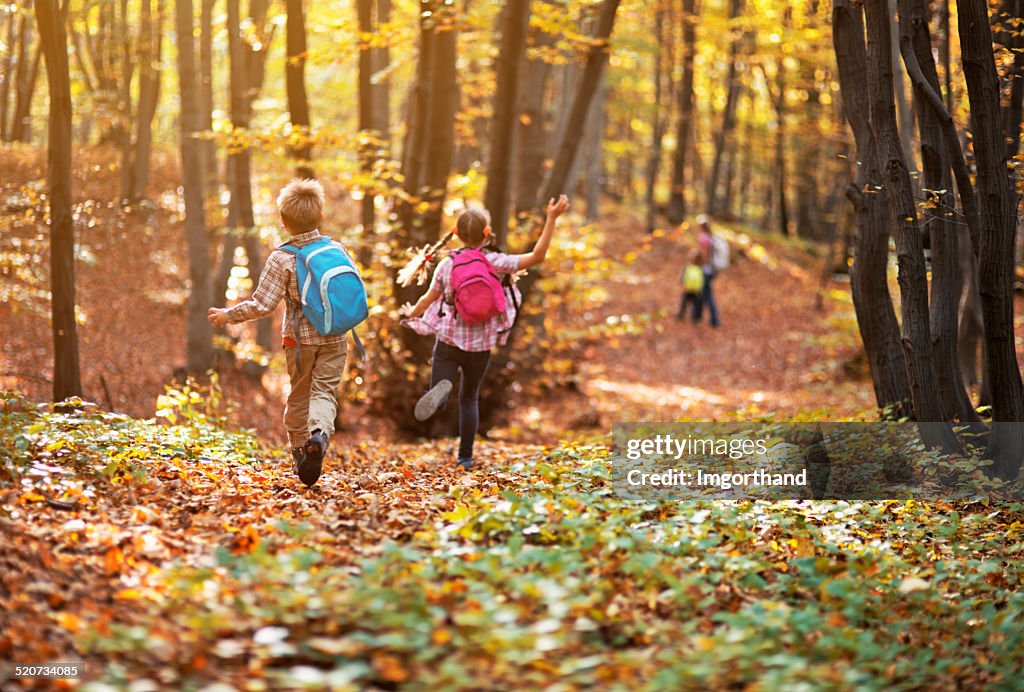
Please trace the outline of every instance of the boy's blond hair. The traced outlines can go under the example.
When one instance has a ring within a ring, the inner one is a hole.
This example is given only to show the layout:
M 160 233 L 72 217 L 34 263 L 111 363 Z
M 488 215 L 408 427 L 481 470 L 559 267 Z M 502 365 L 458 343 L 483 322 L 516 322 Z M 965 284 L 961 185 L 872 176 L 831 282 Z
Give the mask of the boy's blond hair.
M 321 222 L 324 203 L 324 193 L 321 183 L 314 179 L 295 179 L 282 188 L 277 199 L 277 205 L 283 222 L 287 229 L 295 235 L 317 229 Z

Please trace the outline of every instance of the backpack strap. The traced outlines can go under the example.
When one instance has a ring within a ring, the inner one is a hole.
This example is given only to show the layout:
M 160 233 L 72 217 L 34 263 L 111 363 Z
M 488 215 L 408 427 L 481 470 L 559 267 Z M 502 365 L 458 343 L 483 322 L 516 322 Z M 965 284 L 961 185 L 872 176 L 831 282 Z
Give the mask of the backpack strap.
M 513 305 L 515 309 L 515 313 L 512 324 L 507 329 L 499 331 L 499 334 L 503 334 L 512 331 L 517 323 L 520 311 L 521 305 L 516 298 L 516 293 L 512 279 L 511 281 L 512 273 L 506 274 L 502 281 L 503 284 L 509 288 L 508 292 Z

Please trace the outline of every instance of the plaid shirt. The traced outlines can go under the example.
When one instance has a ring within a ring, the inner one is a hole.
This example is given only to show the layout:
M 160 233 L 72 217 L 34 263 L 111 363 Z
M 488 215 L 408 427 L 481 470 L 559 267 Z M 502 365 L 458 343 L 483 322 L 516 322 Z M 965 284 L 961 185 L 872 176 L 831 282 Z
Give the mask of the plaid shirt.
M 265 317 L 273 313 L 282 299 L 286 298 L 286 311 L 282 327 L 282 339 L 294 339 L 293 330 L 295 312 L 300 303 L 300 293 L 296 273 L 296 259 L 293 254 L 276 248 L 267 258 L 257 287 L 249 300 L 236 304 L 227 313 L 228 321 L 233 324 Z M 322 336 L 298 309 L 299 343 L 306 345 L 325 345 L 345 341 L 345 335 Z M 323 237 L 318 229 L 291 236 L 288 244 L 301 248 Z M 335 242 L 337 246 L 347 253 L 343 245 Z
M 435 271 L 430 289 L 443 293 L 443 297 L 430 306 L 422 319 L 430 325 L 440 341 L 468 352 L 488 351 L 499 345 L 504 345 L 508 339 L 508 330 L 512 326 L 515 316 L 515 306 L 506 293 L 506 308 L 505 312 L 481 324 L 469 326 L 455 315 L 450 285 L 450 280 L 453 263 L 451 257 L 447 257 L 439 263 Z M 518 269 L 518 256 L 489 251 L 486 255 L 500 276 L 515 273 Z M 513 284 L 512 290 L 516 295 L 517 303 L 520 299 L 518 289 Z

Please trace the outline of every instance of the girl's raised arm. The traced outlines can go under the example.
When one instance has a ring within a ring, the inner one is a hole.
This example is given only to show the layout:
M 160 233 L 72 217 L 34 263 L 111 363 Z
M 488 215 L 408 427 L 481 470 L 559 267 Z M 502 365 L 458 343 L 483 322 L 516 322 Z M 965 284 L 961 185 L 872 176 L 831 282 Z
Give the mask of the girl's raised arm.
M 545 224 L 540 237 L 531 252 L 517 255 L 518 263 L 518 269 L 524 270 L 543 262 L 548 251 L 557 218 L 567 211 L 569 207 L 569 198 L 563 194 L 556 199 L 552 197 L 547 206 Z

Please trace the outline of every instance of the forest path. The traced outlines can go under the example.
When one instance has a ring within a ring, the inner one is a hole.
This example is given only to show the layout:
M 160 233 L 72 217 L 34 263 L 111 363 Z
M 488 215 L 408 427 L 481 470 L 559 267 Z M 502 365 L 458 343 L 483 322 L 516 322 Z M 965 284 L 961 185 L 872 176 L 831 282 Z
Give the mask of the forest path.
M 713 330 L 707 322 L 676 321 L 680 290 L 679 276 L 688 248 L 696 246 L 696 229 L 685 227 L 651 238 L 645 235 L 640 221 L 630 215 L 614 213 L 605 218 L 607 253 L 621 258 L 634 251 L 637 259 L 612 275 L 609 300 L 601 309 L 603 319 L 640 318 L 639 332 L 600 340 L 581 368 L 582 388 L 606 425 L 614 421 L 700 419 L 729 419 L 773 412 L 783 418 L 813 411 L 819 419 L 845 417 L 874 408 L 867 368 L 844 369 L 845 364 L 856 363 L 859 351 L 851 304 L 831 295 L 820 312 L 815 306 L 823 259 L 814 256 L 798 243 L 775 237 L 746 235 L 726 224 L 716 226 L 731 242 L 731 266 L 715 280 L 714 288 L 722 325 Z

